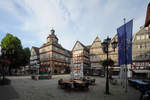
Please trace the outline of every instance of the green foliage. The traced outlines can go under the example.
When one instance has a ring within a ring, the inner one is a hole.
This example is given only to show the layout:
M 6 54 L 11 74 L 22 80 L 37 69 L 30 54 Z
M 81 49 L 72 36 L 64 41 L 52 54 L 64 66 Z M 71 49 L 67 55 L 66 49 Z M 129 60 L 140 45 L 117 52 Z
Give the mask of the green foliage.
M 9 33 L 7 33 L 7 35 L 3 38 L 1 44 L 3 49 L 4 48 L 5 48 L 7 52 L 7 54 L 11 54 L 12 55 L 16 53 L 21 51 L 22 49 L 21 41 L 16 37 Z
M 5 37 L 2 39 L 1 44 L 2 48 L 5 48 L 7 53 L 6 54 L 7 57 L 11 62 L 12 67 L 19 67 L 21 65 L 27 65 L 25 64 L 29 63 L 30 53 L 30 49 L 28 48 L 24 48 L 23 50 L 22 45 L 20 39 L 18 37 L 11 35 L 13 34 L 7 33 Z
M 30 49 L 29 48 L 25 48 L 23 49 L 24 59 L 24 65 L 29 64 L 30 60 L 31 52 L 30 54 Z

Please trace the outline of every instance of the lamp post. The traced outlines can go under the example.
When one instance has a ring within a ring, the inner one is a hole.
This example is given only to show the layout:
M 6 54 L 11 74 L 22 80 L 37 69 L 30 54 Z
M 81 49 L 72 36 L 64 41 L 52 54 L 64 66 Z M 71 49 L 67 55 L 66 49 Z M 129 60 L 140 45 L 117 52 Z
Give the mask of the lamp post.
M 108 62 L 109 64 L 108 60 L 109 52 L 114 52 L 116 47 L 117 47 L 117 42 L 115 41 L 111 43 L 112 47 L 114 50 L 113 51 L 109 51 L 109 47 L 111 40 L 112 39 L 108 37 L 104 40 L 105 41 L 101 43 L 103 51 L 103 52 L 107 54 L 107 65 L 106 72 L 107 70 L 106 79 L 106 91 L 105 92 L 108 96 L 109 92 L 109 76 L 108 65 L 109 65 Z

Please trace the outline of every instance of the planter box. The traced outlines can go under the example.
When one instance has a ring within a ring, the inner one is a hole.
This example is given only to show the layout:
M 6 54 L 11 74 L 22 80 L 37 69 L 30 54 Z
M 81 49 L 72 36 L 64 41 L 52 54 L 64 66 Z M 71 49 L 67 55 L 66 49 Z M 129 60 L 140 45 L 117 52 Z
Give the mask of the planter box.
M 51 79 L 51 75 L 47 74 L 41 74 L 37 75 L 33 75 L 32 74 L 31 79 L 37 79 L 35 80 L 42 79 Z

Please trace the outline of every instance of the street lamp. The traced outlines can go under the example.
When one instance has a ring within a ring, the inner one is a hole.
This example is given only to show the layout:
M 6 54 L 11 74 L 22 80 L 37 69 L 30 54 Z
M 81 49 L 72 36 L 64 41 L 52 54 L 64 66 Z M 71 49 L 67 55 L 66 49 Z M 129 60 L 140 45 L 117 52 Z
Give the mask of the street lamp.
M 108 49 L 111 41 L 111 38 L 107 37 L 104 41 L 104 42 L 101 43 L 103 51 L 103 52 L 107 54 L 107 67 L 106 71 L 107 69 L 106 80 L 106 92 L 105 90 L 106 94 L 109 94 L 109 79 L 108 74 L 109 76 L 108 65 L 109 65 L 108 62 L 109 64 L 108 60 L 108 56 L 109 52 L 113 52 L 108 50 L 110 49 Z M 117 48 L 117 42 L 115 41 L 114 41 L 111 43 L 113 50 L 114 53 L 116 46 Z

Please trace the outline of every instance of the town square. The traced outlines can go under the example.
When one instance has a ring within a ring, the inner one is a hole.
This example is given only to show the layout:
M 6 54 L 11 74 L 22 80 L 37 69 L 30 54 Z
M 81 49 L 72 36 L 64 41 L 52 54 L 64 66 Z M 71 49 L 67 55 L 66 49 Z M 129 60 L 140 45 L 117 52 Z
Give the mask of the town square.
M 92 86 L 90 86 L 88 91 L 86 90 L 63 90 L 58 87 L 58 82 L 59 78 L 67 78 L 70 76 L 66 75 L 61 75 L 63 76 L 54 76 L 54 78 L 50 80 L 38 80 L 40 81 L 31 80 L 30 77 L 20 78 L 11 78 L 12 81 L 11 84 L 6 86 L 0 87 L 1 99 L 4 100 L 44 100 L 92 100 L 90 99 L 95 100 L 128 100 L 126 99 L 133 100 L 138 100 L 140 96 L 140 92 L 131 87 L 130 86 L 128 91 L 131 91 L 127 93 L 126 94 L 123 90 L 123 88 L 118 85 L 110 85 L 111 89 L 110 90 L 111 94 L 108 96 L 104 94 L 105 90 L 105 78 L 93 77 L 96 78 L 96 84 Z
M 8 0 L 1 0 L 0 5 L 0 14 L 1 12 L 0 21 L 0 63 L 0 100 L 150 100 L 150 2 L 147 0 L 143 1 L 117 0 L 112 1 L 110 0 L 89 0 L 85 1 L 77 0 L 36 0 L 30 0 L 32 1 L 24 0 L 21 1 L 17 0 L 12 1 Z

